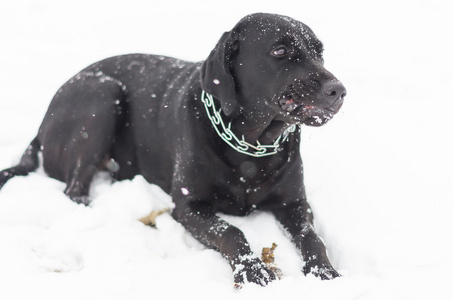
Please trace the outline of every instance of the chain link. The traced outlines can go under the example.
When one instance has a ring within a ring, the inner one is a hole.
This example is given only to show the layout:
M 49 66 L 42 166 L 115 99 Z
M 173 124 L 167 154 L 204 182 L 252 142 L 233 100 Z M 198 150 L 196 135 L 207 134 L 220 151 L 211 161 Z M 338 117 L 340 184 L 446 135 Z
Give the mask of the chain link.
M 215 106 L 213 96 L 203 90 L 202 91 L 201 98 L 207 113 L 208 117 L 217 133 L 228 145 L 238 152 L 255 157 L 263 157 L 276 154 L 280 145 L 286 141 L 290 133 L 295 132 L 297 125 L 292 125 L 287 129 L 277 138 L 273 144 L 269 145 L 261 145 L 258 140 L 255 145 L 246 142 L 244 136 L 240 140 L 231 130 L 231 121 L 226 127 L 221 114 L 221 109 L 217 110 Z

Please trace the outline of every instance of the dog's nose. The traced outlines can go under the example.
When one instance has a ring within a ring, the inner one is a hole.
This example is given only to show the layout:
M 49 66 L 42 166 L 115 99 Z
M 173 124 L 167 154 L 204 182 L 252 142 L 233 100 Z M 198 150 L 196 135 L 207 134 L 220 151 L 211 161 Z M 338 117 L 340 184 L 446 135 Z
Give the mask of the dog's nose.
M 334 102 L 338 100 L 338 99 L 343 100 L 343 99 L 346 95 L 346 89 L 341 82 L 332 80 L 325 83 L 322 86 L 324 94 L 326 95 L 329 100 L 329 102 Z

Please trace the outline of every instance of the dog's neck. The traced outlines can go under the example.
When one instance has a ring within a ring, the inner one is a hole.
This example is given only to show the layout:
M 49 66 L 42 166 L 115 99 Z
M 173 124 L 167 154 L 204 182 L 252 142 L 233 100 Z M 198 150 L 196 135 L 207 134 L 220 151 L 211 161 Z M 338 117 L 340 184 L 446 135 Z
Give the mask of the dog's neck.
M 218 135 L 232 148 L 241 153 L 256 157 L 270 156 L 276 154 L 281 145 L 286 142 L 290 134 L 296 130 L 296 125 L 292 125 L 279 121 L 275 120 L 270 116 L 266 114 L 261 114 L 254 112 L 247 114 L 241 113 L 229 118 L 222 114 L 221 109 L 217 110 L 214 97 L 206 92 L 202 91 L 201 100 L 204 106 L 207 116 Z

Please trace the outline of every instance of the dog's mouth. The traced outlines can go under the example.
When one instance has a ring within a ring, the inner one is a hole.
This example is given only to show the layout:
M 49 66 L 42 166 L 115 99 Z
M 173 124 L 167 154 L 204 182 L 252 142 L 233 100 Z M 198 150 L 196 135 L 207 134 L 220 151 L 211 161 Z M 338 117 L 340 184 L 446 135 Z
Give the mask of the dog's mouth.
M 318 103 L 322 102 L 316 95 L 313 97 L 307 97 L 307 95 L 300 95 L 293 93 L 287 93 L 289 94 L 284 94 L 277 99 L 281 115 L 288 123 L 297 124 L 304 124 L 310 126 L 321 126 L 328 122 L 339 110 L 342 104 L 342 98 L 338 99 L 341 101 L 336 101 L 334 105 L 324 106 Z

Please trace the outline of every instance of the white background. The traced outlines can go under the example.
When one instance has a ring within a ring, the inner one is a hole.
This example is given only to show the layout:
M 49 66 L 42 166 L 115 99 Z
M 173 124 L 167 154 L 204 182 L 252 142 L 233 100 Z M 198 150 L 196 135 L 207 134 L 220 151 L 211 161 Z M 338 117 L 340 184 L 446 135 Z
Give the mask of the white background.
M 246 218 L 227 218 L 243 230 L 257 253 L 277 242 L 276 261 L 285 274 L 283 279 L 265 288 L 248 285 L 238 293 L 233 291 L 231 270 L 219 254 L 200 245 L 166 214 L 158 219 L 158 230 L 145 227 L 136 220 L 154 209 L 169 205 L 170 199 L 140 178 L 111 185 L 101 177 L 92 188 L 93 202 L 89 208 L 71 203 L 63 194 L 64 184 L 46 177 L 42 170 L 27 177 L 11 179 L 0 192 L 0 299 L 7 299 L 118 299 L 198 297 L 202 299 L 277 299 L 411 299 L 416 298 L 451 299 L 453 183 L 452 135 L 451 112 L 453 108 L 453 22 L 448 1 L 241 1 L 78 1 L 72 4 L 55 0 L 27 1 L 1 1 L 0 9 L 0 169 L 14 165 L 36 133 L 52 96 L 63 83 L 85 66 L 109 56 L 138 52 L 160 54 L 196 61 L 205 59 L 223 32 L 231 29 L 240 18 L 252 12 L 272 12 L 291 16 L 308 24 L 325 44 L 325 66 L 347 86 L 348 95 L 340 113 L 323 128 L 303 128 L 302 150 L 308 195 L 315 214 L 317 228 L 327 244 L 332 262 L 344 276 L 328 282 L 300 275 L 301 261 L 270 215 L 257 212 Z

